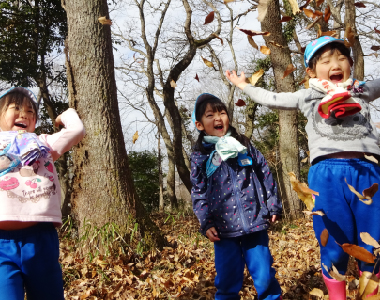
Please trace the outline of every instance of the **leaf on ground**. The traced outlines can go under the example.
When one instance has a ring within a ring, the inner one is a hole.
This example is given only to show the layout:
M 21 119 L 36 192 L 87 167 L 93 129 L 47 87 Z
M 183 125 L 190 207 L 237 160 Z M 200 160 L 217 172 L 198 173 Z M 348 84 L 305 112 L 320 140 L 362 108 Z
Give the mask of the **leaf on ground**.
M 137 140 L 139 136 L 138 133 L 138 132 L 137 130 L 133 136 L 132 141 L 134 145 Z
M 250 45 L 256 49 L 258 50 L 259 49 L 258 46 L 253 39 L 251 35 L 250 37 L 249 34 L 247 37 Z
M 329 20 L 331 15 L 331 11 L 330 6 L 327 6 L 325 9 L 324 18 L 324 20 L 327 24 Z
M 321 211 L 313 211 L 315 212 L 309 211 L 303 211 L 303 213 L 305 213 L 307 215 L 312 216 L 310 215 L 315 215 L 324 216 L 325 214 Z
M 314 191 L 309 188 L 308 187 L 306 183 L 301 183 L 297 180 L 296 175 L 292 172 L 288 173 L 291 184 L 294 191 L 297 192 L 299 198 L 306 204 L 307 208 L 307 209 L 311 211 L 314 207 L 313 195 L 319 195 L 319 193 Z
M 172 79 L 170 83 L 171 87 L 173 88 L 177 87 L 177 86 L 176 82 Z
M 238 99 L 238 101 L 234 104 L 239 107 L 244 106 L 246 105 L 245 101 L 241 100 L 243 99 Z
M 214 11 L 212 11 L 206 16 L 205 21 L 206 22 L 202 25 L 205 25 L 211 23 L 214 19 Z
M 368 245 L 372 246 L 376 248 L 380 248 L 380 246 L 379 244 L 369 233 L 365 232 L 361 232 L 360 235 L 361 238 L 364 243 Z
M 293 14 L 295 15 L 300 12 L 300 11 L 297 0 L 289 0 L 289 3 L 291 6 Z
M 264 54 L 265 55 L 270 55 L 271 51 L 270 50 L 267 46 L 261 46 L 260 48 L 260 52 Z
M 374 255 L 367 250 L 362 247 L 355 245 L 346 243 L 342 245 L 339 245 L 342 247 L 343 251 L 352 256 L 364 262 L 373 264 L 375 259 Z
M 255 36 L 259 35 L 268 36 L 270 35 L 270 32 L 263 32 L 257 31 L 246 29 L 242 29 L 238 27 L 235 27 L 244 33 L 250 36 Z
M 289 64 L 284 72 L 282 79 L 283 79 L 293 72 L 297 69 L 293 64 Z
M 359 279 L 359 299 L 368 299 L 367 296 L 373 293 L 376 288 L 377 288 L 379 284 L 379 280 L 376 275 L 372 274 L 372 272 L 364 271 L 363 271 Z
M 108 20 L 105 16 L 103 17 L 99 17 L 98 20 L 102 25 L 112 25 L 112 22 L 109 18 Z
M 262 22 L 264 19 L 267 13 L 268 1 L 269 0 L 260 0 L 257 7 L 258 16 L 257 18 L 259 22 Z
M 313 296 L 316 296 L 322 299 L 324 298 L 324 294 L 323 291 L 317 288 L 313 288 L 312 292 L 311 290 L 309 294 Z
M 206 66 L 211 68 L 214 67 L 213 63 L 210 61 L 209 61 L 201 56 L 201 57 L 206 65 Z
M 325 228 L 322 232 L 320 236 L 321 244 L 324 248 L 327 245 L 328 241 L 329 234 L 327 229 Z
M 261 70 L 254 72 L 256 73 L 253 73 L 251 77 L 247 78 L 248 82 L 254 87 L 257 82 L 262 76 L 264 74 L 264 70 L 263 69 L 259 69 Z

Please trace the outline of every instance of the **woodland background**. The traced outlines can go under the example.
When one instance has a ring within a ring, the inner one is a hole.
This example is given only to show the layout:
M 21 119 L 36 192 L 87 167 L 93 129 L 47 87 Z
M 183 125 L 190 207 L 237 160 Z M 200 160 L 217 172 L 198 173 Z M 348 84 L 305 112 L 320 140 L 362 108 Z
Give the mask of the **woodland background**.
M 303 52 L 306 45 L 320 35 L 331 35 L 345 39 L 354 59 L 353 76 L 360 80 L 371 80 L 379 76 L 380 24 L 380 6 L 378 1 L 328 0 L 299 1 L 293 0 L 229 1 L 211 0 L 118 0 L 0 0 L 0 91 L 15 85 L 34 88 L 38 99 L 41 117 L 36 132 L 51 133 L 59 129 L 52 126 L 56 117 L 69 106 L 75 108 L 83 121 L 87 134 L 81 143 L 56 163 L 63 193 L 62 210 L 65 224 L 61 230 L 62 262 L 68 299 L 167 299 L 175 297 L 185 299 L 207 299 L 213 296 L 212 246 L 197 231 L 197 222 L 193 218 L 189 201 L 190 182 L 189 155 L 197 134 L 189 119 L 197 95 L 204 92 L 213 93 L 226 102 L 233 123 L 266 157 L 279 184 L 284 206 L 284 220 L 274 226 L 272 239 L 287 242 L 272 245 L 280 252 L 278 264 L 283 256 L 294 257 L 294 263 L 306 257 L 306 271 L 299 276 L 288 272 L 299 267 L 285 267 L 284 271 L 292 284 L 282 282 L 283 293 L 295 292 L 285 300 L 306 296 L 313 286 L 318 285 L 318 246 L 312 236 L 309 218 L 301 218 L 303 205 L 291 188 L 288 173 L 293 172 L 302 182 L 307 182 L 308 160 L 307 136 L 304 129 L 306 120 L 300 112 L 271 110 L 258 106 L 228 82 L 224 74 L 225 70 L 243 71 L 257 79 L 256 85 L 278 92 L 290 92 L 306 87 Z M 292 250 L 291 241 L 305 238 L 305 256 L 298 253 L 300 244 Z M 245 294 L 249 298 L 253 291 L 247 274 L 248 289 Z M 373 105 L 373 118 L 377 119 L 377 101 Z M 298 229 L 293 237 L 287 231 Z

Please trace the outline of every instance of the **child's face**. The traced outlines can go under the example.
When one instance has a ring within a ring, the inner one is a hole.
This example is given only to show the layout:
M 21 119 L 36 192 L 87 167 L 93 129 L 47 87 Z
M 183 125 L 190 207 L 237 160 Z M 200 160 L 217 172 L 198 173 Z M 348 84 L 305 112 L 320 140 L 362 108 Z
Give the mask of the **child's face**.
M 14 103 L 9 104 L 6 110 L 0 118 L 0 127 L 2 131 L 12 131 L 25 130 L 31 133 L 35 131 L 36 120 L 35 113 L 31 105 L 26 103 L 26 100 L 21 107 Z
M 205 112 L 202 117 L 201 122 L 197 121 L 195 123 L 197 129 L 201 131 L 205 131 L 207 135 L 220 137 L 224 136 L 227 132 L 229 128 L 229 119 L 226 110 L 218 111 L 214 112 L 210 104 L 207 104 Z
M 306 70 L 311 78 L 317 78 L 327 80 L 335 84 L 344 82 L 349 79 L 350 75 L 351 67 L 351 60 L 346 56 L 341 54 L 339 50 L 335 50 L 332 54 L 329 47 L 327 47 L 316 64 L 314 70 L 307 68 Z

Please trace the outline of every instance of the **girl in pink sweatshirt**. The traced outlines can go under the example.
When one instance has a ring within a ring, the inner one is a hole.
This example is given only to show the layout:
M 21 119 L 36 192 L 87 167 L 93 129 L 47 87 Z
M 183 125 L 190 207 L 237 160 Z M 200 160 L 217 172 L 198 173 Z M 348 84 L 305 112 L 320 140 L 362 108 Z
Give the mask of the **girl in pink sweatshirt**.
M 62 272 L 58 261 L 59 255 L 59 242 L 56 228 L 62 224 L 60 207 L 61 201 L 60 185 L 54 163 L 62 154 L 81 141 L 85 133 L 83 124 L 74 109 L 69 109 L 56 118 L 56 124 L 65 126 L 60 132 L 50 135 L 43 134 L 38 136 L 34 134 L 37 118 L 37 107 L 33 93 L 25 88 L 17 87 L 9 90 L 0 97 L 0 247 L 0 294 L 2 299 L 17 300 L 24 300 L 24 288 L 29 300 L 57 300 L 64 299 L 63 290 Z

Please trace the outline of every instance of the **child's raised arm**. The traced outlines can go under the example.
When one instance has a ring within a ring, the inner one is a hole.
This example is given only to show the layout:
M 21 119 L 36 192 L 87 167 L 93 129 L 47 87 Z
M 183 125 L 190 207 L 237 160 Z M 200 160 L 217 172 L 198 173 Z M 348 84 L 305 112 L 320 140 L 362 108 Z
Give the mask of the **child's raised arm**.
M 243 88 L 249 84 L 246 82 L 246 78 L 244 72 L 241 72 L 241 74 L 239 77 L 234 69 L 232 72 L 232 74 L 228 69 L 226 72 L 226 76 L 231 82 L 232 83 L 242 90 L 245 89 Z

